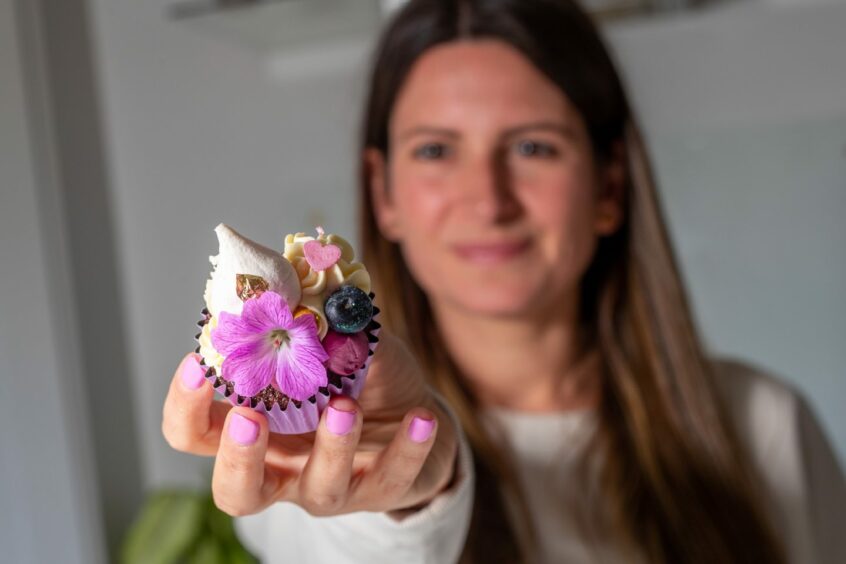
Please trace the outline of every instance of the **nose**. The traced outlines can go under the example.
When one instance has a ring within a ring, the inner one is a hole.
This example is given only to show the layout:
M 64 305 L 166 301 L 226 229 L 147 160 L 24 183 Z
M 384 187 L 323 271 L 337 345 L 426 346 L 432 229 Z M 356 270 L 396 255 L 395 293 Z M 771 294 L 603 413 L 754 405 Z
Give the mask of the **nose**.
M 513 220 L 521 214 L 521 205 L 514 192 L 511 172 L 506 159 L 501 150 L 494 153 L 473 159 L 465 168 L 464 175 L 460 192 L 466 205 L 473 216 L 483 221 L 491 223 L 506 223 Z

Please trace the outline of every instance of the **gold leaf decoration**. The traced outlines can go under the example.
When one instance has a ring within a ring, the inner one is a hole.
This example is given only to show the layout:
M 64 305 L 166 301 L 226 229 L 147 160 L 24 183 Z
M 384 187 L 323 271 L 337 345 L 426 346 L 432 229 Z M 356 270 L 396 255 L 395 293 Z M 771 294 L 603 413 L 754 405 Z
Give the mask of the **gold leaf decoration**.
M 263 293 L 268 290 L 269 286 L 267 282 L 260 276 L 248 274 L 236 274 L 236 291 L 239 298 L 243 301 L 259 296 Z

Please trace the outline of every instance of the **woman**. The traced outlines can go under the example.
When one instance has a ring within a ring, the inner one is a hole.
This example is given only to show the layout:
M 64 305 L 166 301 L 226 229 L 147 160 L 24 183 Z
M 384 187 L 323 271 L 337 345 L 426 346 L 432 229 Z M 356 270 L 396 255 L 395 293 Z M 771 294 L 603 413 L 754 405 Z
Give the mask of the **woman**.
M 212 401 L 212 390 L 195 376 L 197 361 L 189 355 L 175 375 L 165 407 L 163 431 L 175 449 L 216 457 L 213 490 L 218 506 L 236 516 L 244 541 L 266 561 L 433 562 L 834 562 L 846 557 L 838 529 L 846 516 L 843 474 L 804 403 L 790 388 L 737 362 L 709 360 L 702 350 L 664 225 L 645 150 L 616 70 L 591 21 L 570 1 L 489 0 L 412 0 L 390 23 L 379 42 L 365 110 L 362 152 L 362 241 L 386 321 L 386 335 L 359 401 L 335 397 L 313 437 L 269 436 L 261 415 Z

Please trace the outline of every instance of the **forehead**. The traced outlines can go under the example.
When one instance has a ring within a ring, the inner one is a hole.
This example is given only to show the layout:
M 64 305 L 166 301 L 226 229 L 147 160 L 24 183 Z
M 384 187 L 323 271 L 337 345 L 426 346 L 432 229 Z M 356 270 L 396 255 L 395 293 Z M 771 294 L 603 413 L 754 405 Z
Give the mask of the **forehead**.
M 393 135 L 405 128 L 422 124 L 432 124 L 456 128 L 462 126 L 496 128 L 529 120 L 550 119 L 572 123 L 579 120 L 578 113 L 562 91 L 538 69 L 519 51 L 505 42 L 491 39 L 446 43 L 429 49 L 415 62 L 398 95 L 391 120 L 391 130 Z

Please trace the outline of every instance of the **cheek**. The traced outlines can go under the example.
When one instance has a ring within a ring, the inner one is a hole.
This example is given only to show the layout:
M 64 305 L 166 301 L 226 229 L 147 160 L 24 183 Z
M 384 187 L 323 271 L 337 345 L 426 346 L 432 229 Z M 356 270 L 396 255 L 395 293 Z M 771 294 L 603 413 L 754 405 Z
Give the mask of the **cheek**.
M 552 169 L 530 180 L 524 192 L 526 205 L 531 207 L 534 216 L 547 227 L 557 224 L 561 225 L 580 224 L 593 213 L 595 185 L 595 179 L 584 159 L 575 159 L 566 167 Z
M 570 284 L 581 275 L 589 263 L 596 246 L 596 237 L 593 227 L 595 210 L 594 183 L 592 176 L 583 169 L 576 169 L 572 173 L 548 180 L 531 192 L 527 192 L 524 204 L 528 215 L 532 218 L 540 236 L 538 241 L 542 258 L 558 284 Z
M 398 177 L 396 183 L 395 202 L 401 228 L 400 243 L 404 257 L 414 277 L 425 290 L 434 286 L 436 280 L 443 279 L 449 266 L 443 259 L 443 247 L 441 240 L 444 230 L 444 226 L 449 210 L 449 203 L 442 186 L 416 178 L 414 180 Z
M 396 201 L 397 207 L 402 217 L 404 229 L 416 232 L 435 232 L 442 222 L 447 210 L 448 204 L 443 186 L 433 181 L 428 181 L 424 178 L 405 179 L 399 178 L 397 184 Z

